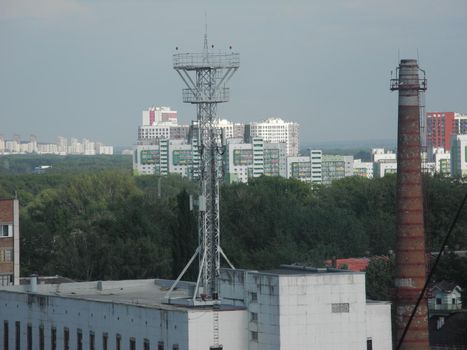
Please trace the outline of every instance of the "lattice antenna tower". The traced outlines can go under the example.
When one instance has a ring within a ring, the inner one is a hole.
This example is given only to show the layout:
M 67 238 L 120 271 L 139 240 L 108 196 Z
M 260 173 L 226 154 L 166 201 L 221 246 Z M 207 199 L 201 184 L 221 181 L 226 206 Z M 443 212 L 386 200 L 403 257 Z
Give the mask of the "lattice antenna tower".
M 199 147 L 199 164 L 193 164 L 193 178 L 197 179 L 200 187 L 199 206 L 199 226 L 198 230 L 199 244 L 194 254 L 167 294 L 170 301 L 170 294 L 196 257 L 199 256 L 199 271 L 195 290 L 193 296 L 193 304 L 199 304 L 205 302 L 216 302 L 219 298 L 219 287 L 218 282 L 221 254 L 232 268 L 234 268 L 220 247 L 219 203 L 219 183 L 222 178 L 222 147 L 221 132 L 218 127 L 217 104 L 229 101 L 229 89 L 226 85 L 230 79 L 240 66 L 240 55 L 231 51 L 210 52 L 206 33 L 205 32 L 203 51 L 199 53 L 174 53 L 173 58 L 173 66 L 187 87 L 183 89 L 183 102 L 196 105 L 197 113 L 197 140 Z M 212 44 L 211 49 L 215 48 Z

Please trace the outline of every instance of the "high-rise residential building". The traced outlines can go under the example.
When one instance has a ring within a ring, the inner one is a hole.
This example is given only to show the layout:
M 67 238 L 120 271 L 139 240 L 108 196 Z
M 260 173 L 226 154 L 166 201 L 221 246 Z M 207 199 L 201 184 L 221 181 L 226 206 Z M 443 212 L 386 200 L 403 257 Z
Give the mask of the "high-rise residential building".
M 248 182 L 249 178 L 258 177 L 262 175 L 269 176 L 286 176 L 286 151 L 285 144 L 281 143 L 266 143 L 260 138 L 253 138 L 250 143 L 244 143 L 243 139 L 238 138 L 228 139 L 225 147 L 224 158 L 224 171 L 226 182 Z
M 375 178 L 379 178 L 383 177 L 388 174 L 396 174 L 397 172 L 397 162 L 394 158 L 394 160 L 390 159 L 385 159 L 387 160 L 381 160 L 377 162 L 373 163 L 373 177 Z
M 323 155 L 322 162 L 322 184 L 331 184 L 333 181 L 341 179 L 345 177 L 354 175 L 353 166 L 353 156 L 331 155 Z
M 462 177 L 467 176 L 467 135 L 453 135 L 451 138 L 450 163 L 451 167 L 451 176 L 456 177 Z
M 159 123 L 170 123 L 176 125 L 177 123 L 177 111 L 170 110 L 170 107 L 163 107 L 165 106 L 159 107 L 153 106 L 142 112 L 142 126 L 150 126 L 155 125 Z
M 427 142 L 427 146 L 433 148 L 444 148 L 446 151 L 450 151 L 451 143 L 451 135 L 458 135 L 467 134 L 467 114 L 465 114 L 454 112 L 426 112 L 426 122 L 427 128 L 426 132 Z
M 229 139 L 233 138 L 237 139 L 240 138 L 244 138 L 244 134 L 245 126 L 243 123 L 237 123 L 229 121 L 225 119 L 219 119 L 217 123 L 216 122 L 216 126 L 222 130 L 223 135 L 224 139 Z
M 297 179 L 304 182 L 312 184 L 321 184 L 323 179 L 322 174 L 322 160 L 323 156 L 321 150 L 310 150 L 310 156 L 299 156 L 287 157 L 287 178 L 292 178 Z
M 436 148 L 434 149 L 433 150 L 433 158 L 435 166 L 435 172 L 438 174 L 445 176 L 450 176 L 451 172 L 450 161 L 451 163 L 451 156 L 450 152 L 446 152 L 443 148 Z
M 150 144 L 154 142 L 158 139 L 169 139 L 173 140 L 178 139 L 187 139 L 189 130 L 189 125 L 179 125 L 177 121 L 177 112 L 170 109 L 170 107 L 150 107 L 149 109 L 142 112 L 142 123 L 138 130 L 138 144 Z
M 373 162 L 364 162 L 360 159 L 354 159 L 353 168 L 353 173 L 355 176 L 359 176 L 371 179 L 372 177 L 373 179 Z
M 5 152 L 5 141 L 2 134 L 1 136 L 0 134 L 0 154 Z
M 161 139 L 153 144 L 141 144 L 136 146 L 133 158 L 133 169 L 135 174 L 140 175 L 160 175 L 177 174 L 192 177 L 193 161 L 196 157 L 192 154 L 196 151 L 191 144 L 187 144 L 185 140 L 175 140 Z
M 260 122 L 252 122 L 245 125 L 245 138 L 248 143 L 250 138 L 255 137 L 262 138 L 267 143 L 286 143 L 287 151 L 288 156 L 298 156 L 299 150 L 299 124 L 294 122 L 287 122 L 280 118 L 268 118 Z
M 19 283 L 20 266 L 19 223 L 19 207 L 18 200 L 14 199 L 0 199 L 0 286 L 11 285 L 18 285 Z

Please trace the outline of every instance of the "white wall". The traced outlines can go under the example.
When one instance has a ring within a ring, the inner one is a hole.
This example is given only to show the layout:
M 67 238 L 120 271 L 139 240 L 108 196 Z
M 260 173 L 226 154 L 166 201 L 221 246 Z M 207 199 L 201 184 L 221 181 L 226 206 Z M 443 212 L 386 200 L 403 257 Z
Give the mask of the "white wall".
M 391 311 L 391 306 L 389 302 L 373 302 L 366 305 L 366 328 L 367 338 L 371 338 L 373 347 L 374 350 L 392 350 Z

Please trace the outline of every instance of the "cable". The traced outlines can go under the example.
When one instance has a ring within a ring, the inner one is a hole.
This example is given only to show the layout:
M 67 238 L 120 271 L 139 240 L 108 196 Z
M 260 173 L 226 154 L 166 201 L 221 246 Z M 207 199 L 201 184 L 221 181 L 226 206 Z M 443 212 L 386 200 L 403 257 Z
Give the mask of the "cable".
M 446 245 L 453 230 L 459 218 L 463 208 L 467 200 L 467 193 L 466 193 L 458 209 L 455 217 L 442 244 L 439 252 L 432 267 L 431 268 L 422 290 L 415 305 L 413 310 L 409 319 L 402 335 L 396 348 L 396 350 L 400 350 L 407 332 L 414 317 L 418 307 L 422 299 L 425 294 L 426 290 L 431 279 L 442 255 L 445 249 Z

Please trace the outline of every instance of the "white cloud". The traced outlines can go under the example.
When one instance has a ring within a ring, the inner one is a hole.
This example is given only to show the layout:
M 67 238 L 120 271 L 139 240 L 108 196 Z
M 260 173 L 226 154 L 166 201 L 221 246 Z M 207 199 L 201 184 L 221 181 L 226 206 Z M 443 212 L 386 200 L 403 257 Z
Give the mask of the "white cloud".
M 85 5 L 77 0 L 0 0 L 0 19 L 42 19 L 59 18 L 66 15 L 83 12 L 85 9 Z

